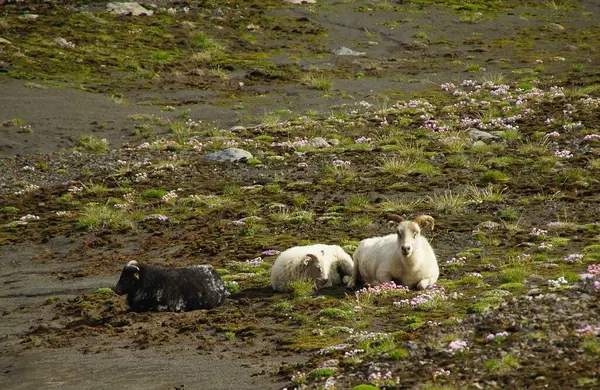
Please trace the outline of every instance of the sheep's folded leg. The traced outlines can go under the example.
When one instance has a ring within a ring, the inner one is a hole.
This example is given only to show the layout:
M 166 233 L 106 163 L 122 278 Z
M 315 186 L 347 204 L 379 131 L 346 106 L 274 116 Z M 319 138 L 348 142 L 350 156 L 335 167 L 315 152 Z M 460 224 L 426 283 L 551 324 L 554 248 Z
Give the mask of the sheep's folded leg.
M 416 288 L 419 290 L 425 290 L 430 284 L 430 279 L 423 279 L 417 284 Z

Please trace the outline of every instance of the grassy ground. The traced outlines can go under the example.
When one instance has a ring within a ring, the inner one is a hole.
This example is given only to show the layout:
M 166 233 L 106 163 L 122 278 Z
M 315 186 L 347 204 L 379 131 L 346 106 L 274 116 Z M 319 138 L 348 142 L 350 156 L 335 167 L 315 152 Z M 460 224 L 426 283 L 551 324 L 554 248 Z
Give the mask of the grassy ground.
M 599 186 L 600 160 L 600 81 L 596 73 L 599 8 L 590 2 L 348 2 L 331 2 L 294 8 L 274 2 L 235 2 L 225 5 L 196 1 L 175 6 L 175 13 L 162 9 L 150 18 L 122 18 L 103 13 L 95 2 L 72 3 L 73 9 L 52 4 L 2 6 L 0 36 L 13 42 L 2 51 L 0 60 L 10 63 L 7 77 L 27 79 L 32 94 L 58 84 L 106 94 L 116 105 L 129 104 L 134 132 L 124 148 L 112 149 L 110 140 L 82 131 L 63 152 L 2 159 L 0 171 L 5 179 L 0 206 L 0 244 L 11 271 L 4 274 L 8 319 L 43 317 L 43 323 L 12 334 L 21 343 L 4 346 L 8 351 L 64 349 L 159 351 L 173 347 L 217 351 L 228 359 L 239 357 L 276 361 L 263 373 L 262 386 L 348 388 L 362 384 L 383 388 L 540 387 L 594 387 L 598 380 L 598 289 L 579 278 L 600 262 Z M 386 214 L 433 215 L 436 228 L 427 234 L 437 254 L 442 272 L 436 288 L 421 293 L 396 289 L 350 291 L 340 286 L 314 294 L 301 285 L 290 293 L 273 293 L 267 279 L 278 250 L 309 243 L 339 244 L 350 254 L 362 239 L 387 233 Z M 204 263 L 215 265 L 233 295 L 224 306 L 206 312 L 146 314 L 127 313 L 123 300 L 110 290 L 123 264 L 133 260 L 170 267 Z M 215 93 L 215 104 L 229 108 L 239 127 L 224 127 L 195 112 L 194 105 L 175 98 L 175 90 L 202 89 Z M 255 158 L 239 163 L 208 163 L 203 155 L 229 146 L 249 150 Z M 29 126 L 25 109 L 20 117 L 2 118 L 6 137 L 25 137 L 43 126 Z M 10 282 L 30 262 L 44 271 L 56 290 L 40 290 L 40 280 L 28 271 Z M 363 58 L 334 57 L 328 50 L 341 44 L 369 53 Z M 26 6 L 42 16 L 34 22 L 19 19 Z M 482 130 L 495 138 L 475 142 L 470 130 Z M 158 114 L 139 114 L 136 104 L 153 105 Z M 310 142 L 317 136 L 329 141 L 328 147 L 317 148 Z M 34 293 L 45 302 L 14 303 Z M 61 48 L 52 42 L 56 35 L 75 45 Z M 167 96 L 149 103 L 147 92 Z M 29 245 L 41 249 L 32 255 L 25 250 Z M 79 283 L 76 293 L 61 290 Z

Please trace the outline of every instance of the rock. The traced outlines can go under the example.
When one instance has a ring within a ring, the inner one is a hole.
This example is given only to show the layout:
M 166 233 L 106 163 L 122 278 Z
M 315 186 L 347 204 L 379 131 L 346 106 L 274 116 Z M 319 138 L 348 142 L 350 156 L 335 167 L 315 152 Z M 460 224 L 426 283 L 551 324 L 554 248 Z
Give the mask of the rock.
M 547 29 L 554 31 L 564 31 L 565 29 L 565 27 L 557 23 L 550 23 L 546 25 Z
M 340 143 L 341 142 L 337 139 L 335 139 L 331 138 L 333 139 L 329 139 L 328 138 L 327 143 L 333 146 L 338 146 Z
M 316 2 L 316 0 L 282 0 L 286 3 L 295 4 L 315 4 Z
M 11 45 L 12 43 L 12 42 L 8 40 L 1 37 L 0 38 L 0 44 L 2 44 Z
M 245 131 L 247 129 L 243 126 L 234 126 L 230 128 L 230 131 L 233 132 Z
M 484 141 L 480 140 L 476 141 L 472 144 L 472 147 L 481 147 L 486 145 L 486 143 Z
M 474 141 L 485 140 L 497 139 L 498 137 L 487 132 L 475 129 L 469 129 L 467 135 L 470 139 Z
M 107 3 L 107 10 L 112 13 L 118 15 L 127 15 L 138 16 L 145 15 L 149 16 L 153 15 L 153 10 L 148 10 L 143 7 L 135 2 L 117 2 L 113 3 Z
M 316 138 L 312 138 L 309 142 L 310 146 L 316 148 L 326 148 L 331 146 L 329 144 L 324 138 L 320 137 L 314 137 Z
M 367 54 L 364 52 L 359 52 L 355 51 L 343 46 L 340 46 L 332 51 L 334 55 L 345 56 L 359 56 Z
M 209 161 L 216 161 L 220 162 L 229 161 L 238 161 L 253 158 L 253 155 L 249 152 L 242 149 L 234 148 L 230 148 L 212 153 L 205 156 L 205 159 Z
M 18 18 L 22 20 L 35 20 L 40 16 L 36 14 L 22 14 L 24 15 L 19 15 Z
M 60 37 L 53 39 L 53 43 L 58 46 L 65 47 L 74 47 L 74 45 L 65 39 L 61 37 Z

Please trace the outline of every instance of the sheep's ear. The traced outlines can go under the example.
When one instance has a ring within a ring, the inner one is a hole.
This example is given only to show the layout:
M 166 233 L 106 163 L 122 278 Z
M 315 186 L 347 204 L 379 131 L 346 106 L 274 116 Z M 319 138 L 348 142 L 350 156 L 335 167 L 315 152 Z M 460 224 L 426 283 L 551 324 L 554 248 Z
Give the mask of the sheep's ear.
M 387 227 L 391 230 L 395 230 L 395 229 L 398 224 L 399 223 L 390 220 L 390 221 L 387 222 Z
M 321 250 L 321 255 L 324 256 L 325 256 L 325 254 L 324 250 Z
M 433 217 L 428 215 L 421 215 L 415 218 L 415 222 L 423 229 L 429 227 L 430 227 L 433 232 L 435 221 Z
M 136 280 L 139 280 L 140 278 L 140 274 L 139 272 L 135 272 L 133 275 Z

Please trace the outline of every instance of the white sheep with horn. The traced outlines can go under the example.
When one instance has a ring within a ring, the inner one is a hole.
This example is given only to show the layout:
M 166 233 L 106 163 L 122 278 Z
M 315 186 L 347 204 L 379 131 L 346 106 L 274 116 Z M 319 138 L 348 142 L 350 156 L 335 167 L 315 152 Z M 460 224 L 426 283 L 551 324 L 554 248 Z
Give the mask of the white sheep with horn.
M 413 221 L 407 220 L 398 215 L 390 215 L 388 225 L 394 230 L 393 234 L 381 237 L 376 237 L 362 240 L 353 255 L 354 265 L 353 275 L 346 286 L 353 289 L 359 280 L 374 286 L 394 280 L 410 288 L 424 290 L 427 286 L 435 284 L 439 276 L 439 269 L 435 253 L 428 241 L 421 233 L 421 228 L 431 227 L 433 231 L 434 221 L 432 216 L 424 215 L 416 217 Z

